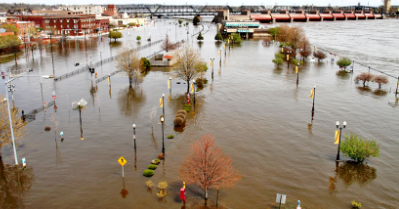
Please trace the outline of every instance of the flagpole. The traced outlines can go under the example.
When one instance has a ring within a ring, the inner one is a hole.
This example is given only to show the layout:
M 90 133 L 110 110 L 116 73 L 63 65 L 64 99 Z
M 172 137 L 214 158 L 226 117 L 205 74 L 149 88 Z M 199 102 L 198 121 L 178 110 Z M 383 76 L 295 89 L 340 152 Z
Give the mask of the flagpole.
M 313 99 L 312 112 L 312 120 L 314 116 L 314 111 L 315 97 L 315 93 L 316 85 L 314 86 L 313 95 Z

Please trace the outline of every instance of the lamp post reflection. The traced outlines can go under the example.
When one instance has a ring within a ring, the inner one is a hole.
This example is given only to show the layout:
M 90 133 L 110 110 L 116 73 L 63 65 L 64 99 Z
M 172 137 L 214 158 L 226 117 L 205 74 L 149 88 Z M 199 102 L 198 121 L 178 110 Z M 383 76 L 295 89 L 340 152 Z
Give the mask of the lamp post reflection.
M 83 111 L 86 107 L 87 103 L 83 98 L 78 102 L 74 102 L 73 101 L 72 106 L 74 110 L 78 110 L 79 112 L 80 129 L 81 131 L 81 140 L 84 140 L 83 134 L 82 121 L 81 115 L 82 109 Z

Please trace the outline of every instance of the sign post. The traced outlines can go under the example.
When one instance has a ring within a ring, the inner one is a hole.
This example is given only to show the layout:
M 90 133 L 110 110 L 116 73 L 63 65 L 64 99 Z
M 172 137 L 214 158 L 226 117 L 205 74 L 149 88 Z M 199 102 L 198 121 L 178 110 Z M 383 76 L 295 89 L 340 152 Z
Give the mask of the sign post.
M 122 155 L 118 160 L 118 161 L 122 167 L 122 177 L 124 177 L 124 166 L 127 162 L 123 157 Z
M 281 205 L 281 204 L 285 204 L 286 202 L 286 195 L 285 194 L 281 194 L 277 193 L 276 202 L 279 202 L 279 209 L 280 209 Z

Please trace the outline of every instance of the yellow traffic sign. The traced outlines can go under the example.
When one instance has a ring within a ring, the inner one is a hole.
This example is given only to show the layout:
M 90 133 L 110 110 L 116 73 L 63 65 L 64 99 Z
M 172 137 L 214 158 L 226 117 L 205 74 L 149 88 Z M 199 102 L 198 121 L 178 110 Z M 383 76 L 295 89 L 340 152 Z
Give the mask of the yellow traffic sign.
M 122 166 L 123 166 L 128 162 L 121 156 L 118 160 L 118 161 L 121 165 Z

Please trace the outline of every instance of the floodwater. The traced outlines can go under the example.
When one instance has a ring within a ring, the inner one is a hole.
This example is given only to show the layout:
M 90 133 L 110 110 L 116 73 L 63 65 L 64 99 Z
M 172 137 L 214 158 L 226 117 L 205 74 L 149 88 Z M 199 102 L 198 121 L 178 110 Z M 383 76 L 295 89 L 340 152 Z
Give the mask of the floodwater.
M 271 61 L 279 49 L 275 46 L 263 46 L 260 39 L 245 40 L 241 46 L 222 51 L 222 68 L 219 67 L 218 50 L 224 47 L 213 40 L 216 29 L 215 25 L 205 23 L 205 42 L 201 43 L 189 39 L 189 43 L 197 47 L 206 63 L 215 56 L 215 77 L 211 80 L 211 69 L 207 70 L 206 77 L 209 81 L 205 88 L 197 93 L 195 110 L 189 114 L 188 121 L 182 132 L 175 132 L 172 122 L 175 112 L 184 107 L 186 86 L 173 79 L 171 93 L 167 88 L 167 81 L 172 72 L 166 68 L 152 68 L 141 85 L 129 87 L 128 78 L 121 73 L 111 77 L 111 89 L 106 80 L 96 84 L 88 71 L 57 82 L 50 79 L 43 79 L 43 94 L 37 77 L 20 78 L 13 82 L 18 90 L 14 94 L 15 106 L 26 112 L 42 107 L 42 102 L 52 102 L 52 92 L 56 91 L 56 112 L 52 106 L 36 114 L 36 120 L 29 123 L 27 136 L 18 142 L 17 149 L 19 162 L 24 156 L 27 160 L 28 169 L 21 187 L 8 190 L 0 205 L 4 208 L 181 208 L 179 167 L 189 153 L 190 144 L 205 134 L 211 133 L 225 153 L 229 155 L 242 177 L 233 188 L 221 189 L 219 193 L 219 206 L 223 208 L 268 208 L 275 203 L 276 193 L 285 193 L 291 206 L 301 199 L 303 208 L 349 208 L 352 200 L 362 203 L 363 208 L 396 208 L 399 204 L 399 193 L 398 110 L 395 101 L 396 79 L 390 78 L 390 82 L 379 90 L 377 84 L 371 82 L 367 89 L 354 82 L 354 77 L 362 72 L 368 72 L 368 68 L 355 64 L 353 74 L 339 74 L 337 65 L 330 62 L 316 63 L 306 63 L 299 68 L 299 85 L 296 85 L 296 74 L 293 66 L 276 68 Z M 399 33 L 398 19 L 379 20 L 294 23 L 303 27 L 311 43 L 339 55 L 351 58 L 397 77 L 399 40 L 394 35 Z M 367 160 L 365 165 L 359 166 L 341 162 L 337 169 L 335 161 L 337 147 L 334 143 L 335 121 L 348 121 L 343 133 L 356 133 L 367 139 L 375 139 L 380 145 L 380 157 Z M 112 54 L 116 55 L 118 49 L 129 44 L 137 46 L 136 35 L 141 35 L 143 46 L 150 32 L 153 40 L 161 39 L 167 32 L 172 41 L 187 39 L 186 29 L 168 23 L 174 20 L 157 20 L 156 25 L 124 32 L 124 37 L 112 46 Z M 168 194 L 162 201 L 157 198 L 157 189 L 147 190 L 142 172 L 161 151 L 162 145 L 161 127 L 158 119 L 163 109 L 158 108 L 154 121 L 149 120 L 151 107 L 159 107 L 159 97 L 165 93 L 165 138 L 166 160 L 160 164 L 151 180 L 156 184 L 161 181 L 168 181 Z M 84 41 L 71 41 L 71 48 L 63 50 L 54 46 L 55 76 L 75 70 L 74 62 L 86 63 Z M 102 42 L 98 39 L 88 40 L 88 58 L 97 63 L 101 56 L 105 58 L 111 55 L 108 38 L 104 37 Z M 189 185 L 187 189 L 187 208 L 198 208 L 204 204 L 203 193 L 198 187 Z M 79 112 L 71 109 L 71 103 L 83 98 L 89 103 L 82 113 L 82 134 L 80 129 Z M 50 49 L 43 52 L 42 75 L 52 74 Z M 7 166 L 14 164 L 12 147 L 8 145 L 2 148 L 3 163 Z M 100 77 L 117 70 L 112 62 L 96 68 Z M 309 91 L 316 85 L 315 116 L 311 119 L 312 102 Z M 57 130 L 44 131 L 45 124 L 53 126 L 52 117 L 54 113 L 60 123 Z M 160 49 L 160 44 L 139 52 L 141 56 L 146 56 Z M 125 179 L 121 175 L 121 167 L 117 161 L 121 155 L 128 161 L 124 169 Z M 133 149 L 132 123 L 136 123 L 137 153 Z M 214 207 L 216 200 L 216 190 L 210 190 L 208 205 Z M 35 51 L 34 74 L 38 75 L 39 52 Z M 23 55 L 19 61 L 19 69 L 27 66 Z M 14 65 L 12 61 L 0 66 L 6 70 Z M 15 175 L 5 175 L 13 179 L 6 182 L 16 182 Z M 2 173 L 16 173 L 8 167 Z M 123 188 L 129 193 L 123 198 L 121 194 Z M 169 134 L 174 134 L 175 139 L 166 139 Z M 59 134 L 64 131 L 63 142 Z M 194 28 L 190 25 L 190 35 Z

